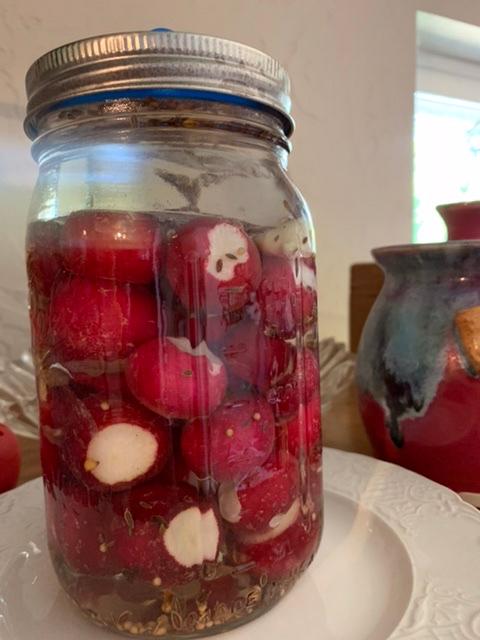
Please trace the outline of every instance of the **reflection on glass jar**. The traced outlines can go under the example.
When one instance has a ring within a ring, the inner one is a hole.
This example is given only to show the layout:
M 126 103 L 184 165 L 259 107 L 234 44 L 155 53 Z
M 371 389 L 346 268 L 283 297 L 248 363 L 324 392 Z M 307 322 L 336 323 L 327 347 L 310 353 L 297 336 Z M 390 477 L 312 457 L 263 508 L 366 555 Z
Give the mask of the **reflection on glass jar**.
M 41 420 L 41 453 L 45 485 L 49 542 L 55 569 L 67 593 L 94 622 L 131 635 L 149 637 L 202 635 L 231 628 L 263 613 L 286 593 L 310 562 L 320 540 L 322 524 L 321 443 L 316 317 L 315 247 L 311 222 L 305 203 L 285 173 L 288 151 L 288 113 L 257 102 L 184 98 L 180 91 L 177 96 L 86 100 L 30 110 L 26 128 L 35 139 L 34 151 L 40 170 L 27 236 L 27 260 L 30 289 L 31 318 Z M 168 47 L 178 35 L 158 33 L 152 38 Z M 227 46 L 209 38 L 208 45 Z M 157 51 L 157 64 L 167 64 Z

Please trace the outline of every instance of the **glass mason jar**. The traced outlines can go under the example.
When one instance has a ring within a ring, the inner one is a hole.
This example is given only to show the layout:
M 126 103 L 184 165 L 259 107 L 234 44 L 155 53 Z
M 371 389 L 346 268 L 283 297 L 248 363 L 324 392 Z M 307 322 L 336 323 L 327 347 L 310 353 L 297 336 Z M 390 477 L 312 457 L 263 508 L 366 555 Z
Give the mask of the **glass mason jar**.
M 26 126 L 40 170 L 26 239 L 34 355 L 36 361 L 49 547 L 57 575 L 68 595 L 93 622 L 127 634 L 144 637 L 205 635 L 239 625 L 271 608 L 288 590 L 310 562 L 318 546 L 322 527 L 321 453 L 314 238 L 307 205 L 285 173 L 292 125 L 288 113 L 288 77 L 271 58 L 247 47 L 211 37 L 169 32 L 147 32 L 94 38 L 60 48 L 37 61 L 27 75 L 29 103 Z

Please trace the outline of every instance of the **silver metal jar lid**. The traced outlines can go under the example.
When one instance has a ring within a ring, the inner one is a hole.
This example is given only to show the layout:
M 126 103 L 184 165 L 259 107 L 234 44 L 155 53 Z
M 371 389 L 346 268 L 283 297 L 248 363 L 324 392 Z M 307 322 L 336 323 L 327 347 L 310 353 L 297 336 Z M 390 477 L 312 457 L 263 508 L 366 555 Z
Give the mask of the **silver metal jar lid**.
M 290 115 L 290 83 L 286 71 L 275 59 L 253 48 L 233 41 L 205 35 L 159 29 L 155 30 L 102 35 L 67 44 L 48 52 L 33 63 L 26 75 L 26 87 L 28 100 L 25 130 L 30 138 L 36 138 L 39 119 L 53 109 L 77 105 L 93 101 L 148 97 L 191 98 L 246 104 L 274 111 L 281 117 L 287 137 L 293 132 L 293 122 Z

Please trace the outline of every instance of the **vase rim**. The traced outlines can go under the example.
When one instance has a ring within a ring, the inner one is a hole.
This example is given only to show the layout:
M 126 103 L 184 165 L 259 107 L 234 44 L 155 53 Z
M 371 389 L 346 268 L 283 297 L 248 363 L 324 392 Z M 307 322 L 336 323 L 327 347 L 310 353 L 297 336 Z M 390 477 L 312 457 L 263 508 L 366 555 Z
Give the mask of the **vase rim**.
M 480 200 L 476 200 L 472 201 L 463 201 L 448 203 L 440 204 L 436 206 L 436 210 L 440 213 L 455 209 L 464 209 L 467 211 L 470 209 L 476 209 L 480 208 Z
M 387 270 L 394 269 L 411 268 L 415 269 L 422 268 L 440 268 L 446 266 L 452 268 L 456 265 L 466 264 L 464 262 L 480 264 L 480 240 L 450 241 L 441 243 L 394 245 L 374 248 L 371 253 L 376 262 L 383 268 Z
M 462 249 L 475 248 L 480 250 L 480 239 L 476 240 L 464 240 L 430 243 L 416 243 L 393 245 L 389 245 L 373 248 L 371 252 L 374 258 L 379 257 L 395 254 L 400 255 L 408 254 L 407 255 L 423 253 L 457 253 Z

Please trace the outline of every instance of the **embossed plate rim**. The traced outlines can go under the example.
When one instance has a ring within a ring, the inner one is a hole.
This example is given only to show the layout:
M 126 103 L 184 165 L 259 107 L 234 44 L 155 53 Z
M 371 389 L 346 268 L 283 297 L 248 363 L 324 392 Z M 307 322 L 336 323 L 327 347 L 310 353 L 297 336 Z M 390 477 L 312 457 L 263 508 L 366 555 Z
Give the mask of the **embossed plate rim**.
M 374 513 L 397 533 L 411 558 L 414 570 L 414 580 L 412 596 L 403 617 L 388 640 L 479 640 L 480 633 L 480 512 L 448 488 L 402 467 L 360 454 L 324 448 L 325 489 L 351 499 L 361 507 Z M 466 544 L 470 542 L 471 548 L 462 548 L 463 554 L 457 556 L 460 563 L 456 568 L 457 578 L 450 581 L 442 569 L 445 562 L 445 555 L 456 551 L 443 547 L 443 555 L 438 554 L 438 544 L 432 546 L 426 555 L 424 549 L 418 549 L 417 538 L 426 530 L 438 536 L 437 526 L 445 536 L 446 524 L 460 538 L 458 543 Z M 477 543 L 463 539 L 461 534 L 468 529 Z

